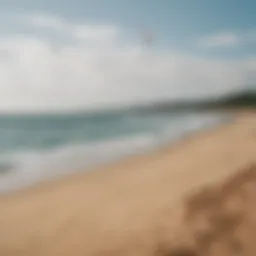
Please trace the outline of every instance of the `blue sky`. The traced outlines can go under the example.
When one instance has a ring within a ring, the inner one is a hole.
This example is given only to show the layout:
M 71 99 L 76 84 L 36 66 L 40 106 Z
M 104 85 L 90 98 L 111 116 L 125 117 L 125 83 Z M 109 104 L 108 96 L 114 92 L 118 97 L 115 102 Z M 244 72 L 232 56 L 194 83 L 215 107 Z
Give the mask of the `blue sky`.
M 199 32 L 208 32 L 209 30 L 228 29 L 238 28 L 239 29 L 247 29 L 254 28 L 256 20 L 255 15 L 256 3 L 252 0 L 246 0 L 242 1 L 238 0 L 226 1 L 217 0 L 213 1 L 197 0 L 157 0 L 129 0 L 131 1 L 121 0 L 93 1 L 83 0 L 59 0 L 51 1 L 47 0 L 43 1 L 37 0 L 4 0 L 0 1 L 2 10 L 12 11 L 24 9 L 24 10 L 49 12 L 53 14 L 58 14 L 77 19 L 86 19 L 95 21 L 112 22 L 117 22 L 129 26 L 137 23 L 144 22 L 157 28 L 166 30 L 170 25 L 174 30 L 178 29 L 191 30 Z
M 226 1 L 216 0 L 212 1 L 198 0 L 131 0 L 118 0 L 96 1 L 76 0 L 72 1 L 68 0 L 43 1 L 39 0 L 8 0 L 4 1 L 0 1 L 0 5 L 2 10 L 14 12 L 26 11 L 36 11 L 65 17 L 77 20 L 82 20 L 91 22 L 110 23 L 118 24 L 128 29 L 137 28 L 142 25 L 148 27 L 157 34 L 160 41 L 165 41 L 167 45 L 169 40 L 183 44 L 203 34 L 215 33 L 221 31 L 233 31 L 239 33 L 247 31 L 255 30 L 256 22 L 256 17 L 255 13 L 256 7 L 256 2 L 252 0 L 238 0 Z
M 124 102 L 128 104 L 137 101 L 181 97 L 199 97 L 218 94 L 238 89 L 256 81 L 254 74 L 256 70 L 256 2 L 252 0 L 239 1 L 203 0 L 112 0 L 99 1 L 35 0 L 0 0 L 0 57 L 0 110 L 38 110 L 79 108 Z M 146 50 L 141 47 L 143 28 L 153 33 L 156 39 Z M 58 99 L 52 95 L 59 91 L 62 87 L 63 93 Z M 65 72 L 66 80 L 61 76 Z

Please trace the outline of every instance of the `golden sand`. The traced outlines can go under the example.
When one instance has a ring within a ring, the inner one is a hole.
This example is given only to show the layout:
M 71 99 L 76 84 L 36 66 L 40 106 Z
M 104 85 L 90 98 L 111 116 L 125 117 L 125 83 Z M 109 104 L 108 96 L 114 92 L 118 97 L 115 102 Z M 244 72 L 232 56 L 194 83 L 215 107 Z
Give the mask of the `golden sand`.
M 195 135 L 169 147 L 147 155 L 140 156 L 107 166 L 86 174 L 78 174 L 42 184 L 26 190 L 0 197 L 0 255 L 7 256 L 60 256 L 70 255 L 75 256 L 96 255 L 155 256 L 174 255 L 178 256 L 193 255 L 256 255 L 256 213 L 256 204 L 253 200 L 256 192 L 256 113 L 240 114 L 232 123 Z

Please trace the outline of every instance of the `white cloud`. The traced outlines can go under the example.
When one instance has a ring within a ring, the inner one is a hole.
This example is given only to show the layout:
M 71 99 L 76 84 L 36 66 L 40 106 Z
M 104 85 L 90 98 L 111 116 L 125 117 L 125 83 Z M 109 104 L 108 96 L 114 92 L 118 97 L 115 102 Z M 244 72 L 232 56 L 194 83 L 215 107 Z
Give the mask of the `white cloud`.
M 149 49 L 144 53 L 138 45 L 120 44 L 122 30 L 116 26 L 77 24 L 52 17 L 36 19 L 32 19 L 37 21 L 36 26 L 61 31 L 70 37 L 71 41 L 54 44 L 48 37 L 43 39 L 35 35 L 13 36 L 5 37 L 0 40 L 0 111 L 40 111 L 63 110 L 93 107 L 100 107 L 118 104 L 128 104 L 136 102 L 166 98 L 174 99 L 180 97 L 200 97 L 219 94 L 240 88 L 247 83 L 248 72 L 256 71 L 256 63 L 254 59 L 240 61 L 214 60 L 198 57 L 178 54 L 170 51 L 160 52 Z
M 237 35 L 233 33 L 229 32 L 225 32 L 227 33 L 222 33 L 201 37 L 198 43 L 199 46 L 205 48 L 210 48 L 229 47 L 238 46 L 241 42 L 241 38 Z
M 78 39 L 87 40 L 107 41 L 108 40 L 112 41 L 115 40 L 118 33 L 118 29 L 116 27 L 110 26 L 84 25 L 73 26 L 72 32 L 73 36 Z
M 75 38 L 76 39 L 93 42 L 103 42 L 112 41 L 117 39 L 116 37 L 118 33 L 118 28 L 115 26 L 98 24 L 77 24 L 64 19 L 58 17 L 54 17 L 40 14 L 40 15 L 21 16 L 21 19 L 24 19 L 28 25 L 32 25 L 38 29 L 47 29 L 66 34 Z
M 50 29 L 64 30 L 68 28 L 69 26 L 68 22 L 63 20 L 59 18 L 41 14 L 37 14 L 35 15 L 21 16 L 20 18 L 25 20 L 27 23 L 36 27 L 38 27 Z

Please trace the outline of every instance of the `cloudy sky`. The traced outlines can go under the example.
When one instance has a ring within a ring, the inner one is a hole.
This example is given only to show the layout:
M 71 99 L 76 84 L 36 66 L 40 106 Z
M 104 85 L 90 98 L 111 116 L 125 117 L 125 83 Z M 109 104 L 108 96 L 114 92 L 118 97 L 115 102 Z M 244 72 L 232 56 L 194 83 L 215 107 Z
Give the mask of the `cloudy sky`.
M 210 97 L 256 85 L 256 2 L 252 0 L 140 0 L 53 0 L 0 0 L 0 112 L 45 111 L 65 111 L 79 109 L 100 108 L 166 99 L 175 99 L 191 97 Z

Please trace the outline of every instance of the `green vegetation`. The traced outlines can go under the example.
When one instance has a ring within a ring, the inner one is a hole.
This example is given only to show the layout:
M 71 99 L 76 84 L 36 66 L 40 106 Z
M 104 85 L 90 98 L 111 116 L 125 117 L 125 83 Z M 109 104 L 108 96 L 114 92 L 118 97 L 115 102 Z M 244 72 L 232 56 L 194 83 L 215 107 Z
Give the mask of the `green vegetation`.
M 256 107 L 256 90 L 250 90 L 252 91 L 247 91 L 237 94 L 232 95 L 219 100 L 219 101 L 214 102 L 213 106 L 228 107 Z
M 230 94 L 230 95 L 212 99 L 202 100 L 182 100 L 174 102 L 174 101 L 170 102 L 166 101 L 153 104 L 141 107 L 137 107 L 137 111 L 142 112 L 140 111 L 147 112 L 158 112 L 181 111 L 198 111 L 219 109 L 236 108 L 256 108 L 256 90 L 249 90 L 241 92 Z

